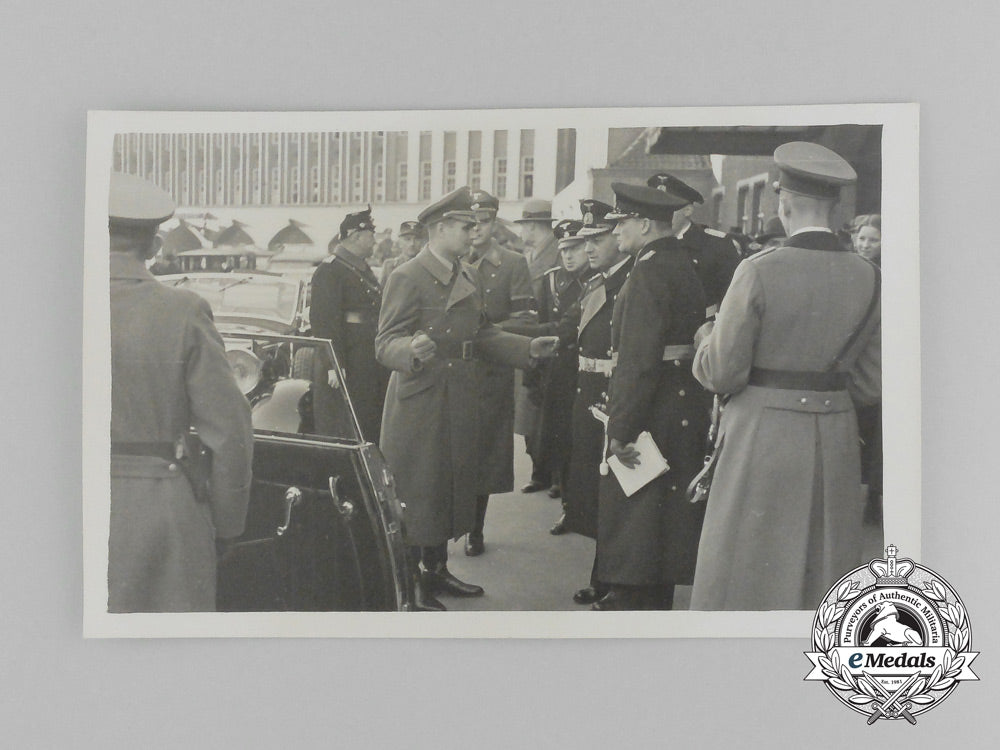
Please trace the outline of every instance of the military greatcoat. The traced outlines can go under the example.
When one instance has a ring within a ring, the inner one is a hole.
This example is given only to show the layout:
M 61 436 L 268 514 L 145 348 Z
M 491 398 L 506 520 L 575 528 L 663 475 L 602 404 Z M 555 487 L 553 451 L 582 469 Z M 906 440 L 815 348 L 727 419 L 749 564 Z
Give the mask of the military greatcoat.
M 631 273 L 616 299 L 612 319 L 612 344 L 618 359 L 610 381 L 608 437 L 628 444 L 648 429 L 671 469 L 627 498 L 612 473 L 602 481 L 599 502 L 598 541 L 598 579 L 609 584 L 644 585 L 691 583 L 704 508 L 687 502 L 686 487 L 702 465 L 708 425 L 710 397 L 692 376 L 690 355 L 674 355 L 675 347 L 690 346 L 706 312 L 703 288 L 686 254 L 675 238 L 660 238 L 643 247 Z M 664 358 L 669 346 L 670 358 Z
M 316 269 L 312 283 L 310 318 L 313 335 L 331 340 L 340 365 L 344 369 L 349 393 L 364 439 L 378 443 L 385 394 L 390 372 L 376 361 L 374 340 L 377 331 L 381 299 L 380 286 L 367 262 L 339 245 Z M 339 400 L 327 383 L 328 362 L 317 362 L 315 383 L 316 415 L 335 414 L 338 410 L 323 407 L 323 400 Z M 316 430 L 322 434 L 342 434 L 343 426 L 316 424 Z
M 399 496 L 405 504 L 406 541 L 409 545 L 434 546 L 472 531 L 475 520 L 475 497 L 482 493 L 476 465 L 481 458 L 481 366 L 477 358 L 521 368 L 530 367 L 529 338 L 502 331 L 486 319 L 481 288 L 471 270 L 459 263 L 449 269 L 426 246 L 415 258 L 396 269 L 388 280 L 375 346 L 379 362 L 392 369 L 383 417 L 381 448 L 395 476 Z M 425 333 L 438 344 L 435 356 L 427 361 L 414 360 L 409 342 L 419 331 Z
M 791 237 L 785 246 L 761 253 L 740 263 L 712 333 L 699 344 L 693 372 L 706 387 L 718 393 L 732 394 L 721 419 L 718 463 L 708 500 L 690 608 L 705 610 L 813 610 L 838 577 L 864 562 L 859 555 L 863 516 L 855 403 L 870 403 L 879 397 L 881 376 L 880 313 L 878 306 L 839 368 L 848 373 L 846 391 L 796 390 L 750 384 L 760 369 L 805 373 L 826 372 L 874 299 L 873 290 L 877 280 L 874 266 L 859 256 L 841 249 L 833 232 L 804 232 Z
M 688 227 L 679 238 L 680 243 L 688 253 L 705 292 L 708 317 L 715 315 L 741 259 L 737 245 L 722 232 L 692 223 Z
M 478 474 L 482 482 L 481 494 L 505 493 L 513 490 L 514 369 L 502 363 L 482 361 L 482 417 L 481 426 L 483 455 L 478 464 Z M 486 316 L 491 323 L 498 324 L 530 310 L 534 303 L 527 263 L 522 255 L 502 247 L 493 239 L 483 255 L 467 264 L 474 270 L 482 289 Z
M 110 305 L 112 378 L 111 440 L 112 446 L 109 560 L 109 612 L 206 611 L 215 610 L 216 572 L 215 538 L 236 537 L 243 532 L 250 489 L 253 440 L 249 404 L 236 384 L 207 301 L 191 292 L 161 285 L 133 255 L 111 252 Z M 156 455 L 155 445 L 170 445 L 193 426 L 213 455 L 209 502 L 197 503 L 188 480 L 169 455 Z
M 603 427 L 593 416 L 589 407 L 595 404 L 605 409 L 610 373 L 612 312 L 615 300 L 632 267 L 634 260 L 630 256 L 622 266 L 614 270 L 607 279 L 594 279 L 580 303 L 581 313 L 578 329 L 578 357 L 608 363 L 603 371 L 583 370 L 578 372 L 571 419 L 572 445 L 568 475 L 565 481 L 563 495 L 566 508 L 566 526 L 568 530 L 596 539 L 599 474 L 599 466 L 603 458 Z

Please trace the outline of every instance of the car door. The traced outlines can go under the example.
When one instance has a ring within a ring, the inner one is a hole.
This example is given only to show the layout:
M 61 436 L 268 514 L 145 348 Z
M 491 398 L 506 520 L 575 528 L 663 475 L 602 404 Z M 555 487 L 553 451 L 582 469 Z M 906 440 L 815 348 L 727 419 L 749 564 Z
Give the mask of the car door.
M 251 403 L 255 434 L 252 490 L 245 532 L 220 561 L 217 602 L 219 611 L 387 611 L 408 609 L 412 600 L 412 585 L 405 574 L 402 515 L 390 473 L 377 447 L 363 439 L 329 341 L 298 337 L 233 334 L 225 337 L 228 352 Z M 312 376 L 292 371 L 292 362 L 310 362 Z M 318 434 L 314 425 L 322 424 L 324 434 Z

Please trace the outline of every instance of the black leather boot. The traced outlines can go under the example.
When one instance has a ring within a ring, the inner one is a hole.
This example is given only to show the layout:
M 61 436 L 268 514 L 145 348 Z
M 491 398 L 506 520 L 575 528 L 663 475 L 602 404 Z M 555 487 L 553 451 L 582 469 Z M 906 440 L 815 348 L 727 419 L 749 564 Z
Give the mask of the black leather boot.
M 417 611 L 446 611 L 446 607 L 429 592 L 424 585 L 420 569 L 420 564 L 421 551 L 419 547 L 412 547 L 407 549 L 407 570 L 413 584 L 413 595 L 412 610 Z
M 489 497 L 488 495 L 476 496 L 476 516 L 473 530 L 467 535 L 465 544 L 464 551 L 467 556 L 478 556 L 483 554 L 485 550 L 484 539 L 484 533 L 485 517 L 487 509 Z
M 443 593 L 458 597 L 474 597 L 483 595 L 485 591 L 482 587 L 464 582 L 453 575 L 447 568 L 446 563 L 441 562 L 429 570 L 425 570 L 423 574 L 423 583 L 426 590 L 432 594 Z
M 599 600 L 593 603 L 591 609 L 595 611 L 627 611 L 639 609 L 639 603 L 635 591 L 628 587 L 612 585 L 606 595 Z
M 561 516 L 555 524 L 550 528 L 549 533 L 552 535 L 561 535 L 567 533 L 568 529 L 566 527 L 566 503 L 562 502 L 562 512 Z

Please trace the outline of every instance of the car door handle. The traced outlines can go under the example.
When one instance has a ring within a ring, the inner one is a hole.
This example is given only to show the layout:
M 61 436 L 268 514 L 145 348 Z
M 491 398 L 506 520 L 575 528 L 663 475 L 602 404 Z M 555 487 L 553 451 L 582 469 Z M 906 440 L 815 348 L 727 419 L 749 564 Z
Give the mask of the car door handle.
M 280 537 L 284 535 L 288 530 L 290 526 L 292 513 L 293 508 L 302 502 L 302 491 L 298 488 L 294 486 L 288 488 L 284 496 L 285 508 L 285 514 L 284 523 L 276 529 L 276 535 Z
M 333 503 L 338 512 L 348 520 L 352 517 L 354 510 L 354 506 L 350 501 L 342 500 L 339 495 L 338 488 L 340 477 L 338 476 L 329 477 L 328 482 L 328 486 Z

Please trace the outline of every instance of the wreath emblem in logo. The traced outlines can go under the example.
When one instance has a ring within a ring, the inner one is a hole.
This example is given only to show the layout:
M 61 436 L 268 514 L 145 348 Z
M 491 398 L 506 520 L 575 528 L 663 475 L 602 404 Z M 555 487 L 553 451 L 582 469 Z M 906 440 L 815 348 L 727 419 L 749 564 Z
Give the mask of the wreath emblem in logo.
M 869 725 L 880 719 L 903 719 L 915 725 L 916 716 L 936 706 L 953 692 L 960 681 L 979 679 L 969 668 L 979 653 L 971 651 L 971 627 L 966 609 L 955 590 L 935 572 L 908 559 L 898 559 L 895 544 L 886 546 L 886 558 L 874 560 L 867 566 L 856 568 L 837 582 L 822 600 L 813 622 L 812 651 L 806 653 L 814 668 L 804 679 L 824 681 L 831 692 L 848 707 L 867 716 Z

